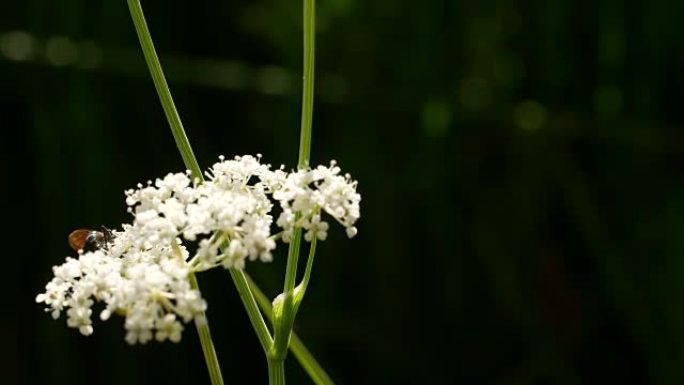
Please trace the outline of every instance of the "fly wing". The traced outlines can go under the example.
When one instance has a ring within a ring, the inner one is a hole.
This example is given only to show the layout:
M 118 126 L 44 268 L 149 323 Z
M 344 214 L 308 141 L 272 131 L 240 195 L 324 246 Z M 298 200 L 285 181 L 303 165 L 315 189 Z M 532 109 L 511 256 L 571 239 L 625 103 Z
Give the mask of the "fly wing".
M 85 229 L 77 229 L 70 233 L 68 240 L 70 247 L 76 251 L 78 251 L 82 249 L 85 243 L 87 237 L 91 230 Z

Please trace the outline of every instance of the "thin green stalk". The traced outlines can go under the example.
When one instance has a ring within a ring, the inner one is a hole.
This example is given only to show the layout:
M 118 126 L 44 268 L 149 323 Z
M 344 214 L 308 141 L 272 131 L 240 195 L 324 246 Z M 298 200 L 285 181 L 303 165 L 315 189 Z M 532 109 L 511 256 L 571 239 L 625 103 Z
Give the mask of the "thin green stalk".
M 223 381 L 221 372 L 209 327 L 208 320 L 205 313 L 203 311 L 200 315 L 195 317 L 195 324 L 198 331 L 202 349 L 212 385 L 222 385 Z M 194 273 L 189 273 L 189 279 L 192 289 L 199 291 L 198 283 Z
M 145 18 L 139 0 L 128 0 L 128 5 L 142 48 L 145 59 L 153 80 L 155 87 L 171 129 L 174 138 L 185 165 L 191 171 L 193 179 L 197 178 L 203 182 L 203 177 L 199 166 L 186 135 L 181 120 L 174 103 L 159 60 L 157 56 Z
M 290 350 L 312 380 L 317 385 L 335 385 L 333 381 L 318 362 L 294 331 L 292 330 L 290 346 Z M 273 322 L 273 314 L 270 302 L 268 298 L 259 288 L 249 275 L 245 273 L 245 276 L 256 301 L 263 313 L 270 322 Z
M 287 354 L 290 338 L 295 316 L 294 301 L 294 288 L 296 279 L 298 258 L 301 240 L 301 228 L 295 228 L 289 249 L 286 270 L 286 274 L 283 293 L 282 314 L 279 321 L 274 325 L 275 335 L 272 351 L 273 358 L 284 360 Z M 295 221 L 300 216 L 297 215 Z
M 299 153 L 298 168 L 304 168 L 309 167 L 311 140 L 314 87 L 315 27 L 315 0 L 304 0 L 303 15 L 303 28 L 304 32 L 303 41 L 304 48 L 303 59 L 303 81 L 302 110 Z
M 268 353 L 273 341 L 263 317 L 251 292 L 243 270 L 231 268 L 229 270 L 234 283 L 256 333 L 260 343 L 265 353 Z
M 313 237 L 310 245 L 309 256 L 308 256 L 306 268 L 302 282 L 300 285 L 301 291 L 301 297 L 305 293 L 309 283 L 316 249 L 317 242 L 317 238 Z
M 297 268 L 297 264 L 298 260 L 301 241 L 302 228 L 295 228 L 288 252 L 288 260 L 286 268 L 286 274 L 284 286 L 284 293 L 291 293 L 294 289 L 296 280 Z M 295 222 L 299 221 L 299 215 L 296 215 Z
M 309 166 L 310 157 L 314 88 L 315 27 L 315 0 L 304 0 L 303 9 L 303 43 L 304 47 L 303 58 L 303 76 L 302 111 L 298 168 L 302 169 Z M 301 240 L 301 228 L 296 228 L 289 248 L 283 294 L 282 315 L 275 326 L 275 339 L 272 354 L 273 358 L 285 360 L 287 353 L 296 311 L 294 300 L 294 286 L 296 278 L 297 265 Z
M 285 380 L 284 361 L 280 360 L 275 360 L 269 359 L 268 362 L 269 381 L 269 385 L 285 385 Z
M 141 44 L 144 56 L 173 135 L 186 167 L 191 170 L 192 176 L 202 181 L 203 177 L 186 135 L 178 113 L 174 104 L 150 35 L 139 0 L 127 0 L 134 25 Z M 198 332 L 205 360 L 212 385 L 223 385 L 223 380 L 218 359 L 213 343 L 206 314 L 202 313 L 195 320 L 195 325 Z M 200 291 L 195 274 L 191 272 L 189 276 L 190 285 L 195 290 Z

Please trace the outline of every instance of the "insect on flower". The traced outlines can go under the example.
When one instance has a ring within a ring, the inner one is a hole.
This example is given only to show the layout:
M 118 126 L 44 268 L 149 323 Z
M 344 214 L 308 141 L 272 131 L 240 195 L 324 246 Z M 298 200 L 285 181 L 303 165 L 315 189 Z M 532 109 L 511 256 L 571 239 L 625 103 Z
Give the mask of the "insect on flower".
M 83 229 L 78 229 L 71 232 L 68 237 L 69 246 L 76 251 L 90 252 L 107 247 L 112 240 L 113 236 L 111 231 L 103 226 L 99 230 Z

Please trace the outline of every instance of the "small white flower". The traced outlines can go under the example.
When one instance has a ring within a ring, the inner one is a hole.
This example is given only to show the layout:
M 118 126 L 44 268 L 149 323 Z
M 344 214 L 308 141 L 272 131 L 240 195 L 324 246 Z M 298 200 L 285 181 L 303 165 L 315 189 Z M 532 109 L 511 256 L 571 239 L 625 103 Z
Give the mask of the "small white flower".
M 69 327 L 78 328 L 81 333 L 86 336 L 92 334 L 93 330 L 90 318 L 92 314 L 91 308 L 93 301 L 86 298 L 82 298 L 72 297 L 70 303 L 70 307 L 67 313 L 68 318 L 67 323 Z
M 307 230 L 304 236 L 305 240 L 311 242 L 314 236 L 319 240 L 324 241 L 327 237 L 327 232 L 329 225 L 325 221 L 321 221 L 320 215 L 316 214 L 309 220 L 304 220 L 302 223 L 302 227 Z
M 157 319 L 155 327 L 157 331 L 155 334 L 155 339 L 160 342 L 164 341 L 167 338 L 173 342 L 179 342 L 181 339 L 181 334 L 183 327 L 181 323 L 177 321 L 174 314 L 167 314 L 161 319 Z
M 228 268 L 234 267 L 240 269 L 244 268 L 245 262 L 244 263 L 245 258 L 249 255 L 249 252 L 242 242 L 235 239 L 230 241 L 228 248 L 224 252 L 225 258 L 223 261 L 223 267 Z
M 283 229 L 282 236 L 284 242 L 289 243 L 293 235 L 293 231 L 295 224 L 295 214 L 288 208 L 284 208 L 276 223 L 277 225 Z

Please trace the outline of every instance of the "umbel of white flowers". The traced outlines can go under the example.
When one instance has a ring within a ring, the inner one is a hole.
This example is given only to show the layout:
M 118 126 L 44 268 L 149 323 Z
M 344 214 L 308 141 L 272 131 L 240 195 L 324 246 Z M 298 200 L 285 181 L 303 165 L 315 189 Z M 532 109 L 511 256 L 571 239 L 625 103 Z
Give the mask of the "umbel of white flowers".
M 229 160 L 220 157 L 207 174 L 207 181 L 200 184 L 191 180 L 189 172 L 173 174 L 126 191 L 126 202 L 134 218 L 132 224 L 124 224 L 121 231 L 113 231 L 113 239 L 107 247 L 91 252 L 80 252 L 77 258 L 67 257 L 63 264 L 53 267 L 54 277 L 46 286 L 46 291 L 35 297 L 56 320 L 65 309 L 68 327 L 78 328 L 83 335 L 93 334 L 91 318 L 95 301 L 105 303 L 99 317 L 104 321 L 114 313 L 125 316 L 126 341 L 131 344 L 152 340 L 180 342 L 183 324 L 192 321 L 201 322 L 207 304 L 198 291 L 191 288 L 188 278 L 191 271 L 205 270 L 219 266 L 242 269 L 246 260 L 271 261 L 277 240 L 289 242 L 296 227 L 303 228 L 305 240 L 326 240 L 328 227 L 324 213 L 345 227 L 348 236 L 352 237 L 358 232 L 354 225 L 360 214 L 360 196 L 356 190 L 357 183 L 347 175 L 340 175 L 340 169 L 333 160 L 329 166 L 285 172 L 283 167 L 272 171 L 270 165 L 260 163 L 260 156 L 247 155 Z M 276 202 L 282 211 L 275 224 L 282 230 L 276 234 L 271 233 L 273 219 L 270 213 Z M 197 254 L 191 261 L 184 242 L 197 242 Z

